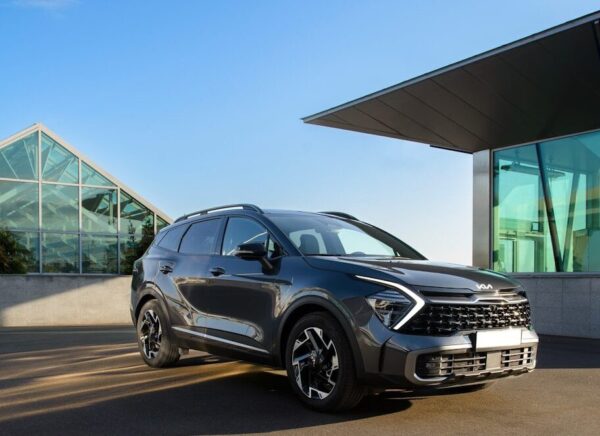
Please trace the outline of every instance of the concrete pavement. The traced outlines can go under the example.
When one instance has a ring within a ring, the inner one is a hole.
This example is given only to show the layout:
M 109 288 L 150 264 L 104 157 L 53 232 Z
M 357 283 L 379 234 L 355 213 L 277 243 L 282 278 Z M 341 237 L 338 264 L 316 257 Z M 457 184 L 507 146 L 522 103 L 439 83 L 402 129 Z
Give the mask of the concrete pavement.
M 45 329 L 0 330 L 0 434 L 185 434 L 232 434 L 265 432 L 353 434 L 569 434 L 600 434 L 600 341 L 551 337 L 542 337 L 538 369 L 533 373 L 519 378 L 500 381 L 489 389 L 469 394 L 421 395 L 390 393 L 366 398 L 356 410 L 337 415 L 320 414 L 306 409 L 295 399 L 283 372 L 242 362 L 230 361 L 195 352 L 184 358 L 176 368 L 156 371 L 144 365 L 138 354 L 133 328 L 101 329 Z

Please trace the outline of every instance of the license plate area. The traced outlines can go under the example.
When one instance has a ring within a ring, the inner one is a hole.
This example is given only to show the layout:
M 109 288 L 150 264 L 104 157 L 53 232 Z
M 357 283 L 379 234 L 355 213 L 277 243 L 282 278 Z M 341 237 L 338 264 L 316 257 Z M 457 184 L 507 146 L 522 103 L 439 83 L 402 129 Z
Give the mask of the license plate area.
M 481 331 L 477 331 L 475 335 L 475 345 L 474 347 L 476 352 L 485 351 L 518 348 L 521 346 L 521 329 L 509 328 L 505 329 L 498 329 Z

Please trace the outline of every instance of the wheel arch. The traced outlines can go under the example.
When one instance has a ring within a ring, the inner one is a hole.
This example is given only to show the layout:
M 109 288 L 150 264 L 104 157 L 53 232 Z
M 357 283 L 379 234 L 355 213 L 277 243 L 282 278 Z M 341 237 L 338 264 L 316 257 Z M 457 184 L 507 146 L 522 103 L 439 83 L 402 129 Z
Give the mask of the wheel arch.
M 134 311 L 135 320 L 136 324 L 142 307 L 149 301 L 152 300 L 157 300 L 162 307 L 164 313 L 167 319 L 169 326 L 171 325 L 170 315 L 165 303 L 163 295 L 159 291 L 152 287 L 148 287 L 140 291 Z
M 278 365 L 285 368 L 285 351 L 288 338 L 290 331 L 298 320 L 309 313 L 320 312 L 325 312 L 332 316 L 339 324 L 342 328 L 350 344 L 351 350 L 353 355 L 357 377 L 361 379 L 364 372 L 364 367 L 362 359 L 362 355 L 352 326 L 340 308 L 337 307 L 331 302 L 321 297 L 312 296 L 302 298 L 294 303 L 286 310 L 281 322 L 277 338 L 276 349 L 274 354 Z

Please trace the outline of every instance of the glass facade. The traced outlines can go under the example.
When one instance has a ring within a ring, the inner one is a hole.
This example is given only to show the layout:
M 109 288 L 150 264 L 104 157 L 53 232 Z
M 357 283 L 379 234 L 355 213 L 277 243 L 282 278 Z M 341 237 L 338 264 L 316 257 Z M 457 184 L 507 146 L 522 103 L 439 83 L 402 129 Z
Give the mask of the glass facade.
M 493 266 L 496 271 L 508 272 L 600 272 L 600 131 L 559 139 L 494 151 L 493 171 Z
M 42 129 L 37 130 L 0 148 L 0 255 L 7 254 L 12 260 L 7 271 L 0 269 L 0 273 L 59 273 L 82 274 L 130 274 L 133 262 L 142 255 L 158 230 L 168 225 L 168 221 L 144 205 L 130 194 L 125 192 L 105 175 L 71 151 Z

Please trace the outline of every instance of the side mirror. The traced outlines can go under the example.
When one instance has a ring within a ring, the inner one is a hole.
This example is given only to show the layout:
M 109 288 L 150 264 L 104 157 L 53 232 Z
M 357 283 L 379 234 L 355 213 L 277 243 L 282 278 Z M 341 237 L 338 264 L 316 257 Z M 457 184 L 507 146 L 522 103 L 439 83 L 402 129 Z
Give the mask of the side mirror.
M 248 243 L 244 244 L 240 244 L 235 250 L 234 255 L 242 259 L 247 260 L 259 260 L 267 255 L 266 248 L 265 250 L 264 244 L 258 243 Z
M 245 260 L 255 260 L 259 261 L 265 270 L 269 271 L 273 270 L 273 266 L 267 257 L 267 252 L 264 244 L 260 243 L 248 243 L 244 244 L 240 244 L 236 249 L 234 253 L 235 256 Z

